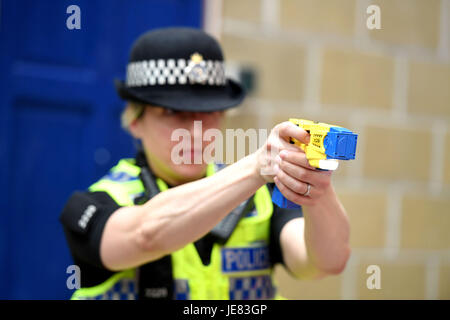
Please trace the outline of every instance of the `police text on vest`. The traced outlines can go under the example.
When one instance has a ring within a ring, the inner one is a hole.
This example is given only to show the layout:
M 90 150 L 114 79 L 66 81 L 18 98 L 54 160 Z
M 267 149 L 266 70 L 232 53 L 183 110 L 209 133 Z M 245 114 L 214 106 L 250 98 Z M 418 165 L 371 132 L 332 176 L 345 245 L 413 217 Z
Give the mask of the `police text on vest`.
M 226 248 L 222 248 L 222 272 L 226 273 L 239 272 L 251 271 L 258 270 L 262 270 L 270 268 L 270 262 L 268 248 L 267 246 L 261 246 L 259 247 Z

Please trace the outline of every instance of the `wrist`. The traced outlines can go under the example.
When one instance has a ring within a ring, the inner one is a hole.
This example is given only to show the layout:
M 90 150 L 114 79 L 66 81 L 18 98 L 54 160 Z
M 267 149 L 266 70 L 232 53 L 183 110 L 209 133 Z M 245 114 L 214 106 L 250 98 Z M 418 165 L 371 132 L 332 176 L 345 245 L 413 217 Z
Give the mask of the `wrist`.
M 323 193 L 320 197 L 320 198 L 315 199 L 314 203 L 309 205 L 305 206 L 306 210 L 306 212 L 318 212 L 316 211 L 324 212 L 324 211 L 328 212 L 329 209 L 334 208 L 335 208 L 340 205 L 340 204 L 332 184 L 330 184 L 323 192 Z
M 250 170 L 250 178 L 255 181 L 258 185 L 262 186 L 263 185 L 267 182 L 264 178 L 261 173 L 261 168 L 259 158 L 259 150 L 256 152 L 251 154 L 244 158 L 246 161 Z

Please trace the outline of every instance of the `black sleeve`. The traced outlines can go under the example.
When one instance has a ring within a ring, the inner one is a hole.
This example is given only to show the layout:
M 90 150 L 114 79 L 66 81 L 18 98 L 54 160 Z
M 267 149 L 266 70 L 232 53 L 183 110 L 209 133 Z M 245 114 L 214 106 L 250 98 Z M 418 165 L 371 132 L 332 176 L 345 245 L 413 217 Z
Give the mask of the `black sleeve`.
M 302 209 L 287 209 L 278 207 L 276 204 L 273 204 L 274 210 L 271 218 L 270 225 L 270 242 L 269 246 L 271 263 L 273 265 L 277 263 L 285 264 L 283 258 L 281 249 L 280 236 L 282 230 L 285 224 L 291 220 L 297 218 L 303 217 Z M 272 194 L 274 184 L 268 184 L 268 187 Z
M 121 207 L 105 192 L 75 192 L 69 199 L 60 216 L 60 222 L 62 223 L 67 242 L 75 263 L 90 269 L 106 270 L 101 261 L 100 256 L 100 240 L 106 223 L 111 214 Z

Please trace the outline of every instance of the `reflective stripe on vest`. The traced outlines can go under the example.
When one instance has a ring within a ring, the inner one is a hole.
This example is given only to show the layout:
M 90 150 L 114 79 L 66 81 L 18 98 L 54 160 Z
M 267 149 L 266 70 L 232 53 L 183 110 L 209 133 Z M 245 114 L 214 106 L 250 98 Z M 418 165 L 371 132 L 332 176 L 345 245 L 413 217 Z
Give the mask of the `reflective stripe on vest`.
M 101 284 L 90 288 L 82 288 L 75 291 L 71 299 L 74 300 L 135 300 L 137 291 L 136 284 L 135 270 L 133 269 L 123 271 L 115 274 L 107 280 Z
M 254 199 L 256 214 L 249 214 L 240 221 L 225 246 L 215 243 L 212 249 L 210 265 L 204 266 L 194 244 L 190 243 L 171 254 L 174 283 L 174 299 L 271 299 L 275 297 L 276 292 L 272 277 L 268 248 L 269 240 L 270 219 L 273 209 L 270 194 L 266 186 L 262 186 L 255 194 Z M 104 177 L 90 187 L 88 191 L 105 191 L 121 206 L 133 206 L 135 198 L 143 194 L 144 188 L 139 178 L 140 168 L 134 164 L 133 159 L 123 159 Z M 102 284 L 93 287 L 77 289 L 71 299 L 135 299 L 137 294 L 137 282 L 135 269 L 129 269 L 115 274 Z M 168 189 L 167 183 L 157 177 L 156 182 L 161 192 Z M 207 170 L 207 177 L 215 173 L 215 165 L 209 164 Z

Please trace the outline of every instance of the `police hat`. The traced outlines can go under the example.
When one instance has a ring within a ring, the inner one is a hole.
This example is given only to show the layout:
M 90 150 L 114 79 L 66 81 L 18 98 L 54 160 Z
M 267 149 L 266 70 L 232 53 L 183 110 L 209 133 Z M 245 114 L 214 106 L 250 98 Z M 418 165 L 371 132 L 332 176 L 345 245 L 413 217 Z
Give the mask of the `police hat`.
M 189 111 L 206 112 L 222 110 L 239 105 L 245 96 L 245 92 L 239 83 L 225 77 L 223 53 L 217 41 L 202 30 L 197 29 L 176 27 L 153 30 L 145 33 L 136 40 L 131 50 L 125 81 L 116 80 L 115 85 L 118 93 L 122 99 L 134 101 L 181 111 Z

